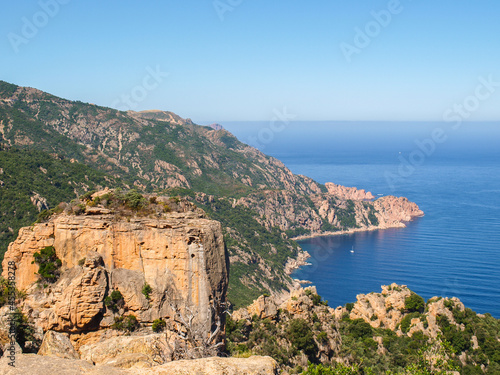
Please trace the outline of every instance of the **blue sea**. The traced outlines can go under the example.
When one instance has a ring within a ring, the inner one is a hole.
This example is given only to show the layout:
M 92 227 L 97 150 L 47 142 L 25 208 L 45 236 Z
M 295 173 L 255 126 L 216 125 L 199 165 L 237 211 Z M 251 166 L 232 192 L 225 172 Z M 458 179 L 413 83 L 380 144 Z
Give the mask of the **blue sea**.
M 329 182 L 366 189 L 376 195 L 404 196 L 417 203 L 426 215 L 409 223 L 406 228 L 390 229 L 336 236 L 322 237 L 300 241 L 300 245 L 311 254 L 310 265 L 297 270 L 292 277 L 310 280 L 317 288 L 318 292 L 333 307 L 355 301 L 358 293 L 380 292 L 380 286 L 394 282 L 405 285 L 425 298 L 436 296 L 458 297 L 468 307 L 479 313 L 489 313 L 500 319 L 500 123 L 466 123 L 462 124 L 389 122 L 301 122 L 279 123 L 272 122 L 230 122 L 222 124 L 240 139 L 283 161 L 294 173 L 306 175 L 322 183 Z

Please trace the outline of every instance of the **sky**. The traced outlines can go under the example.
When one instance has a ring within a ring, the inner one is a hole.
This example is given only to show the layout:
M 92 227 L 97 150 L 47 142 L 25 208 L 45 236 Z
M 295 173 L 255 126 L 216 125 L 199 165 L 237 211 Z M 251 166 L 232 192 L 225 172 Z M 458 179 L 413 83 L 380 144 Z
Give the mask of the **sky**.
M 4 2 L 0 16 L 0 80 L 40 89 L 61 97 L 126 110 L 156 109 L 172 111 L 199 124 L 223 121 L 271 121 L 278 113 L 288 113 L 294 120 L 387 121 L 498 121 L 500 117 L 500 21 L 500 2 L 496 0 L 460 1 L 452 0 L 371 0 L 349 1 L 320 0 L 312 1 L 232 0 L 132 1 L 25 0 Z

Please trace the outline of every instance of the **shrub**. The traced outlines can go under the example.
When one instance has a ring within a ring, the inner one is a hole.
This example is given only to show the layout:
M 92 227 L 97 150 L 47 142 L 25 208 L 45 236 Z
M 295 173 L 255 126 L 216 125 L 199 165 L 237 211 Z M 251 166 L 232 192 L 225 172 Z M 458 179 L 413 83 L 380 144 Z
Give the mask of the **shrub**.
M 54 213 L 54 211 L 52 210 L 43 210 L 38 214 L 37 218 L 36 223 L 42 223 L 49 220 L 50 218 Z
M 81 196 L 80 195 L 80 199 L 83 201 L 87 201 L 90 200 L 92 195 L 97 191 L 93 190 L 88 192 L 87 192 Z
M 14 329 L 16 342 L 23 348 L 24 348 L 26 341 L 36 341 L 34 335 L 35 331 L 33 327 L 30 323 L 27 317 L 26 317 L 17 307 L 11 315 L 11 319 Z
M 349 334 L 353 336 L 353 337 L 360 338 L 371 337 L 373 334 L 373 330 L 371 326 L 362 319 L 356 319 L 351 321 L 349 326 L 348 329 Z
M 315 323 L 319 322 L 319 318 L 315 312 L 314 312 L 311 317 L 311 318 L 313 322 L 314 323 Z
M 111 326 L 113 329 L 132 332 L 133 331 L 140 326 L 139 325 L 139 324 L 136 317 L 133 315 L 126 315 L 128 316 L 115 317 L 115 321 L 113 325 Z
M 315 358 L 315 356 L 318 350 L 313 334 L 312 330 L 306 320 L 302 319 L 294 319 L 291 320 L 287 329 L 287 333 L 292 344 L 295 349 L 301 350 L 308 356 L 310 360 Z
M 123 305 L 124 302 L 123 297 L 120 291 L 118 290 L 114 290 L 110 295 L 105 298 L 104 302 L 107 307 L 112 311 L 115 313 L 118 312 L 119 308 Z
M 51 283 L 56 281 L 60 274 L 60 268 L 62 264 L 61 260 L 57 258 L 55 250 L 53 246 L 48 246 L 40 250 L 40 252 L 35 252 L 33 256 L 35 260 L 31 263 L 36 263 L 39 265 L 39 269 L 37 273 L 40 277 L 41 281 L 49 282 Z
M 150 301 L 150 294 L 152 293 L 152 289 L 150 285 L 147 283 L 145 283 L 142 289 L 142 293 L 148 301 L 149 299 Z
M 354 307 L 354 303 L 346 303 L 345 308 L 346 306 L 347 311 L 351 312 L 352 311 Z
M 335 367 L 331 367 L 321 364 L 309 364 L 309 365 L 306 371 L 301 374 L 304 375 L 358 375 L 360 370 L 358 365 L 356 364 L 349 366 L 340 363 L 335 365 Z
M 410 296 L 405 299 L 405 309 L 409 312 L 414 312 L 418 311 L 419 312 L 423 312 L 425 308 L 425 302 L 423 298 L 416 294 L 412 292 Z
M 317 306 L 320 304 L 321 304 L 321 298 L 318 294 L 314 294 L 310 296 L 311 299 L 314 305 Z
M 86 259 L 87 258 L 83 258 L 79 260 L 78 263 L 79 266 L 84 266 Z
M 329 343 L 328 342 L 328 337 L 326 332 L 323 331 L 319 333 L 316 338 L 317 338 L 317 341 L 323 344 Z
M 163 331 L 166 326 L 166 322 L 162 319 L 157 319 L 153 321 L 152 328 L 153 331 L 158 333 L 159 332 Z
M 130 190 L 125 196 L 125 202 L 128 207 L 132 209 L 137 210 L 145 206 L 147 202 L 143 195 L 141 194 L 136 190 Z
M 413 313 L 406 315 L 402 320 L 400 324 L 401 329 L 403 333 L 407 333 L 409 330 L 411 325 L 411 321 L 412 319 L 420 317 L 420 314 L 417 312 L 413 312 Z
M 15 298 L 19 298 L 24 299 L 26 296 L 26 292 L 22 291 L 19 291 L 19 290 L 15 288 L 15 283 L 12 281 L 10 282 L 6 279 L 1 276 L 0 277 L 0 308 L 9 302 L 9 298 L 13 296 L 14 294 Z

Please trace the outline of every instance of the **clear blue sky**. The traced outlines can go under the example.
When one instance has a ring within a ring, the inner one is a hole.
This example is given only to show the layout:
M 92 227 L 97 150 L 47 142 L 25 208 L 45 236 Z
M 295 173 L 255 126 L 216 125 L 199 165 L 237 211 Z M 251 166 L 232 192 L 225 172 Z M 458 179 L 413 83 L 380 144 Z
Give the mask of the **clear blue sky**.
M 134 110 L 157 109 L 170 110 L 198 122 L 238 120 L 271 120 L 274 110 L 286 108 L 300 120 L 441 120 L 445 111 L 474 93 L 480 77 L 491 76 L 500 83 L 500 4 L 499 0 L 458 1 L 402 0 L 387 25 L 376 27 L 371 11 L 387 10 L 390 2 L 377 0 L 349 1 L 318 0 L 314 1 L 226 0 L 131 1 L 61 0 L 60 9 L 43 10 L 41 3 L 58 0 L 4 2 L 0 16 L 0 79 L 17 84 L 35 87 L 62 97 L 108 106 L 123 107 L 122 96 L 135 92 Z M 486 100 L 482 99 L 468 120 L 500 120 L 500 86 Z M 356 28 L 364 30 L 371 25 L 370 45 L 358 49 L 348 62 L 340 47 L 343 42 L 355 46 Z M 152 82 L 148 68 L 169 74 Z M 213 4 L 226 7 L 222 21 Z M 24 25 L 26 21 L 38 23 L 34 31 Z

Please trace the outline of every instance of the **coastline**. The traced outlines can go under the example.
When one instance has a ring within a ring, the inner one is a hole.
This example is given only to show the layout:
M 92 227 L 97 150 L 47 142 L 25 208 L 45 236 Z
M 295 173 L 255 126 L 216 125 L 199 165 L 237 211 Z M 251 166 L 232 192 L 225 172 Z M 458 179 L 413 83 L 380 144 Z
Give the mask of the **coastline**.
M 385 226 L 372 226 L 361 228 L 352 228 L 348 230 L 343 230 L 332 232 L 320 232 L 312 233 L 307 235 L 303 235 L 291 238 L 291 240 L 298 241 L 306 239 L 310 239 L 319 237 L 328 236 L 335 236 L 347 234 L 352 234 L 358 232 L 366 232 L 370 231 L 383 230 L 393 228 L 405 228 L 407 224 L 400 222 L 393 225 Z
M 366 232 L 379 230 L 383 230 L 393 228 L 406 228 L 408 223 L 419 217 L 423 217 L 425 215 L 413 216 L 410 221 L 400 222 L 394 223 L 390 225 L 376 226 L 372 226 L 360 228 L 352 228 L 348 230 L 343 230 L 332 232 L 322 232 L 312 233 L 307 235 L 297 236 L 290 239 L 296 241 L 314 238 L 328 236 L 336 236 L 355 233 L 360 232 Z M 312 256 L 301 248 L 300 251 L 295 259 L 289 258 L 285 266 L 285 273 L 290 276 L 294 271 L 304 266 L 311 265 L 311 264 L 305 261 Z M 294 280 L 302 283 L 303 282 L 307 282 L 307 280 Z
M 290 275 L 296 270 L 303 266 L 310 265 L 312 265 L 310 263 L 306 262 L 307 259 L 311 257 L 311 255 L 306 251 L 304 251 L 301 247 L 298 254 L 296 258 L 288 258 L 286 265 L 285 263 L 284 272 L 288 275 Z

